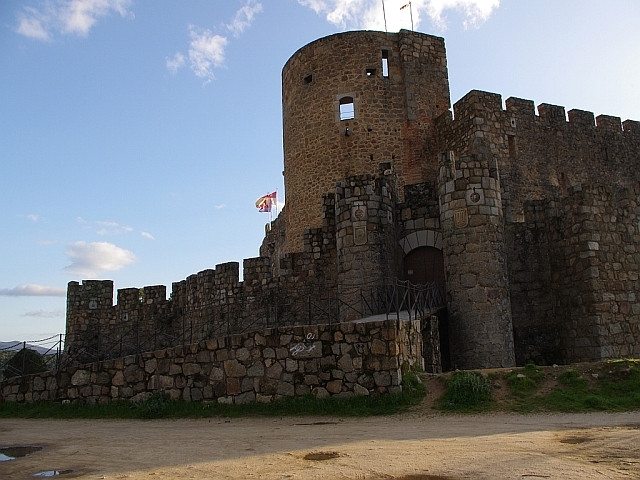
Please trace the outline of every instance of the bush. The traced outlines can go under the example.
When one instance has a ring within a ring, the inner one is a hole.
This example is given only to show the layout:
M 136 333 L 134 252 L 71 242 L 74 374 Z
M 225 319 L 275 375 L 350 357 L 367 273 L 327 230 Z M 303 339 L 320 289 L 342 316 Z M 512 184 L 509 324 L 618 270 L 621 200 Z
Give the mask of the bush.
M 448 381 L 446 385 L 445 391 L 439 401 L 440 407 L 445 410 L 478 411 L 484 410 L 492 400 L 490 380 L 477 372 L 458 371 L 454 373 Z
M 132 407 L 137 409 L 139 417 L 144 419 L 159 418 L 163 417 L 173 409 L 175 402 L 171 400 L 166 392 L 155 392 L 148 400 L 132 406 Z
M 42 356 L 34 350 L 26 348 L 24 348 L 16 353 L 8 362 L 3 372 L 4 378 L 8 378 L 16 376 L 33 374 L 47 371 L 47 366 Z

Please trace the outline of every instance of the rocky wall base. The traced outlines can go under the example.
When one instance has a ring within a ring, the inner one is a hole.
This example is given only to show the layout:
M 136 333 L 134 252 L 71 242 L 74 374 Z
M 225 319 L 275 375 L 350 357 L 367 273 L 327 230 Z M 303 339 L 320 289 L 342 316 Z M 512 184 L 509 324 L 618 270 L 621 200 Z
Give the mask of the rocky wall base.
M 164 391 L 173 399 L 241 404 L 254 401 L 269 402 L 285 396 L 302 396 L 311 394 L 317 397 L 363 395 L 401 391 L 402 371 L 414 367 L 423 367 L 420 321 L 390 321 L 351 323 L 270 329 L 252 333 L 210 339 L 194 344 L 161 350 L 65 369 L 60 371 L 7 379 L 1 383 L 0 401 L 30 403 L 41 401 L 71 401 L 93 404 L 121 400 L 143 401 L 156 392 Z

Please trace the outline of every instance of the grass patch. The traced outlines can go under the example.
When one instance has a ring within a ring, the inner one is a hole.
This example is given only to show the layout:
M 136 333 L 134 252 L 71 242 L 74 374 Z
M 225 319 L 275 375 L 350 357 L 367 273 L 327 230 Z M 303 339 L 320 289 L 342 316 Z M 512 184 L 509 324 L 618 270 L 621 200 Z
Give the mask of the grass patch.
M 518 397 L 525 397 L 530 395 L 536 391 L 544 379 L 545 377 L 545 373 L 533 364 L 528 364 L 522 369 L 515 370 L 508 374 L 506 378 L 509 385 L 511 394 Z
M 608 364 L 611 368 L 608 373 L 598 374 L 594 381 L 595 385 L 590 386 L 588 381 L 576 369 L 569 369 L 561 373 L 558 377 L 558 387 L 547 395 L 536 397 L 522 397 L 511 409 L 522 412 L 539 411 L 581 412 L 598 411 L 631 411 L 640 409 L 640 368 L 633 362 L 617 362 Z
M 341 399 L 331 398 L 318 399 L 311 396 L 301 397 L 286 397 L 270 403 L 252 403 L 244 405 L 230 405 L 217 403 L 191 402 L 172 400 L 164 393 L 157 393 L 147 400 L 138 404 L 133 404 L 129 401 L 113 402 L 104 405 L 64 404 L 53 402 L 44 402 L 33 404 L 0 403 L 0 418 L 48 418 L 71 419 L 117 418 L 122 419 L 180 418 L 237 417 L 257 415 L 270 416 L 296 415 L 303 416 L 363 416 L 388 415 L 405 411 L 410 407 L 421 402 L 425 394 L 425 389 L 414 373 L 406 373 L 403 378 L 403 392 L 383 395 L 355 396 Z
M 492 401 L 491 391 L 492 387 L 489 378 L 477 372 L 459 371 L 453 374 L 449 379 L 446 384 L 445 390 L 438 402 L 438 407 L 442 410 L 464 412 L 479 412 L 484 411 L 490 408 Z

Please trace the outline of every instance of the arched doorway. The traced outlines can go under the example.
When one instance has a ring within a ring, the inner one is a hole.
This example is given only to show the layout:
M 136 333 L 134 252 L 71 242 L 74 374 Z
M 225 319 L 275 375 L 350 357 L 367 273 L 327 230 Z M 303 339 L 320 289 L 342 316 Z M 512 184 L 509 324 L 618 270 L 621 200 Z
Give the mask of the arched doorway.
M 445 278 L 444 259 L 442 251 L 442 239 L 439 232 L 424 230 L 406 236 L 399 242 L 405 253 L 402 265 L 402 278 L 414 284 L 426 284 L 434 282 L 445 284 Z M 446 308 L 437 312 L 440 351 L 442 370 L 447 371 L 451 369 L 450 356 L 448 316 Z M 426 347 L 431 335 L 427 329 L 423 328 L 423 342 Z M 425 359 L 428 353 L 424 351 Z
M 403 264 L 403 273 L 404 279 L 409 281 L 414 284 L 425 284 L 434 282 L 445 283 L 444 263 L 442 251 L 434 247 L 428 246 L 422 246 L 412 250 L 404 257 Z

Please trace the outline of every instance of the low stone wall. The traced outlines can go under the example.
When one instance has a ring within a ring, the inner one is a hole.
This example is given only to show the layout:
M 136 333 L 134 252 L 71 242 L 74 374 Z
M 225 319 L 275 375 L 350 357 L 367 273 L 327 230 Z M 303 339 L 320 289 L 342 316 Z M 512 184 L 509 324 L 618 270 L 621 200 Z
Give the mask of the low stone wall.
M 239 335 L 208 339 L 195 344 L 161 350 L 29 376 L 6 379 L 1 385 L 0 400 L 14 402 L 60 401 L 67 400 L 89 403 L 103 403 L 123 399 L 142 401 L 158 391 L 165 391 L 174 399 L 189 401 L 205 400 L 241 404 L 254 401 L 269 402 L 285 396 L 301 396 L 312 394 L 317 397 L 363 395 L 401 391 L 402 369 L 423 366 L 420 321 L 389 321 L 276 328 Z

